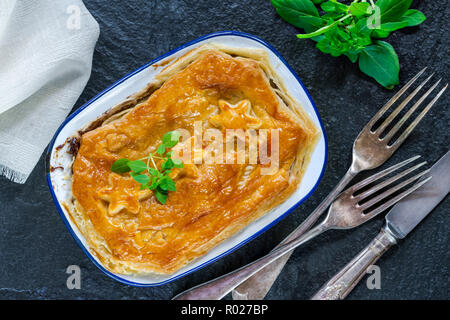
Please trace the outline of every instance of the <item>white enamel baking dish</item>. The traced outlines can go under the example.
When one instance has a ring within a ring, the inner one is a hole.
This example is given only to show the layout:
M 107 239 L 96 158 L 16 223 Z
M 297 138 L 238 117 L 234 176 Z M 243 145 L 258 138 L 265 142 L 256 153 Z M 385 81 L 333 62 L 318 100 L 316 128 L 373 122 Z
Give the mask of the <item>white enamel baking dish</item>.
M 197 270 L 225 256 L 256 237 L 286 216 L 309 197 L 318 185 L 325 168 L 327 157 L 327 139 L 318 112 L 306 89 L 296 74 L 276 50 L 266 42 L 252 35 L 235 31 L 224 31 L 207 35 L 190 42 L 158 58 L 143 66 L 121 79 L 86 103 L 67 118 L 57 131 L 50 144 L 47 153 L 47 180 L 53 199 L 60 214 L 70 233 L 86 254 L 99 269 L 112 278 L 129 285 L 138 286 L 155 286 L 167 283 Z M 152 274 L 141 276 L 115 274 L 106 269 L 98 259 L 92 254 L 83 236 L 72 222 L 62 203 L 71 199 L 71 155 L 58 149 L 66 140 L 87 124 L 94 120 L 106 111 L 123 101 L 129 96 L 144 88 L 163 67 L 166 60 L 178 57 L 192 49 L 208 42 L 222 43 L 229 46 L 262 48 L 268 52 L 271 62 L 284 81 L 287 88 L 293 97 L 297 99 L 321 131 L 321 136 L 301 183 L 298 188 L 286 201 L 223 242 L 203 256 L 199 258 L 172 275 L 162 275 Z M 50 170 L 62 166 L 64 170 Z M 158 67 L 152 66 L 158 62 Z

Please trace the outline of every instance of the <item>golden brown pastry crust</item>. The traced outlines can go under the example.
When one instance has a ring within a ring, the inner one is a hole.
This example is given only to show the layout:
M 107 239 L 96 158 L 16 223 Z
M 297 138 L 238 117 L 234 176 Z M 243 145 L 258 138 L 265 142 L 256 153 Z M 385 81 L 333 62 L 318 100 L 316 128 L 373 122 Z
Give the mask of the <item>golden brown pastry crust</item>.
M 125 274 L 151 272 L 165 274 L 173 273 L 194 259 L 202 255 L 228 237 L 285 200 L 297 188 L 319 135 L 318 130 L 299 104 L 292 99 L 276 75 L 263 50 L 229 48 L 217 45 L 205 45 L 189 52 L 166 67 L 147 88 L 150 96 L 142 101 L 142 92 L 135 97 L 136 105 L 111 117 L 100 126 L 83 134 L 79 150 L 73 165 L 72 191 L 75 205 L 69 208 L 72 219 L 86 238 L 92 252 L 112 271 Z M 279 129 L 279 168 L 273 175 L 261 175 L 261 164 L 190 164 L 172 173 L 178 191 L 169 193 L 167 202 L 164 206 L 156 200 L 151 190 L 141 191 L 137 183 L 126 174 L 111 173 L 110 167 L 118 158 L 139 159 L 156 150 L 166 132 L 181 128 L 188 129 L 192 134 L 194 121 L 202 121 L 204 128 L 240 128 Z M 241 108 L 231 109 L 229 104 L 238 104 Z

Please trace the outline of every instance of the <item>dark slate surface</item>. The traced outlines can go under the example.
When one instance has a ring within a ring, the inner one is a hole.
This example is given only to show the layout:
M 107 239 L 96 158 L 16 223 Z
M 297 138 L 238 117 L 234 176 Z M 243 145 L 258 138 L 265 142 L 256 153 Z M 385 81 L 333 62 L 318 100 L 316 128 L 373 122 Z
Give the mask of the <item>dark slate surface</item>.
M 278 17 L 268 1 L 255 0 L 237 1 L 185 0 L 159 1 L 130 0 L 122 1 L 85 0 L 85 4 L 100 24 L 101 34 L 95 51 L 92 76 L 74 109 L 79 107 L 103 89 L 150 60 L 202 35 L 221 30 L 239 30 L 257 35 L 272 44 L 286 59 L 300 76 L 317 105 L 329 139 L 329 160 L 325 175 L 319 187 L 310 199 L 277 225 L 232 254 L 193 274 L 169 284 L 153 288 L 135 288 L 121 284 L 107 277 L 93 265 L 76 244 L 65 227 L 53 203 L 44 178 L 44 162 L 42 158 L 25 185 L 18 185 L 0 177 L 0 298 L 15 299 L 105 299 L 168 299 L 181 291 L 232 270 L 261 256 L 272 248 L 301 222 L 340 179 L 350 162 L 351 142 L 371 116 L 392 94 L 358 71 L 357 67 L 344 58 L 333 59 L 316 50 L 312 41 L 295 39 L 296 30 Z M 381 290 L 368 290 L 364 281 L 350 295 L 348 299 L 449 299 L 449 217 L 450 203 L 447 198 L 407 239 L 387 253 L 378 264 L 381 268 L 382 278 Z M 331 231 L 296 251 L 267 297 L 270 299 L 307 299 L 326 281 L 374 237 L 382 225 L 384 219 L 380 217 L 357 229 L 349 231 Z M 450 64 L 449 31 L 450 12 L 445 0 L 432 1 L 414 1 L 413 7 L 422 10 L 429 18 L 423 26 L 393 33 L 388 40 L 397 50 L 401 65 L 400 77 L 402 84 L 424 66 L 429 66 L 440 77 L 445 77 Z M 448 108 L 449 93 L 435 106 L 408 140 L 384 167 L 417 154 L 422 154 L 427 161 L 434 162 L 448 150 L 450 116 Z M 80 265 L 82 272 L 81 290 L 67 290 L 65 269 L 72 264 Z

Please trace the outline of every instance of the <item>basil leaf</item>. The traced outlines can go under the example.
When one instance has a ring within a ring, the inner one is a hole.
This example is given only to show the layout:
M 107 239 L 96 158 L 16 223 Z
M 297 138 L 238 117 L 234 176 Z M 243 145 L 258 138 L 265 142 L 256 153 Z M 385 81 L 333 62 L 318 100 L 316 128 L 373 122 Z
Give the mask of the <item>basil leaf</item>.
M 372 44 L 372 40 L 370 36 L 361 36 L 363 37 L 358 37 L 357 42 L 358 49 L 363 49 L 363 47 L 365 47 L 371 44 Z
M 165 147 L 166 148 L 164 144 L 162 144 L 157 148 L 156 152 L 160 155 L 163 155 L 165 151 Z
M 128 165 L 128 164 L 130 161 L 129 159 L 123 158 L 121 159 L 119 159 L 113 163 L 111 167 L 111 171 L 117 173 L 125 173 L 130 171 L 131 170 Z
M 136 160 L 134 161 L 130 161 L 128 164 L 129 168 L 136 173 L 140 173 L 146 170 L 147 170 L 147 166 L 145 162 L 141 160 Z
M 411 5 L 412 0 L 380 0 L 376 2 L 376 6 L 380 8 L 380 17 L 381 23 L 399 21 L 401 17 L 405 14 Z
M 401 17 L 400 21 L 404 21 L 408 22 L 408 27 L 416 26 L 422 23 L 426 20 L 426 16 L 421 12 L 418 10 L 412 9 L 408 9 L 405 14 Z
M 165 192 L 159 188 L 157 188 L 154 193 L 156 198 L 161 204 L 165 204 L 167 199 L 167 192 Z
M 148 183 L 144 184 L 141 184 L 140 189 L 141 190 L 143 190 L 149 188 L 149 187 Z
M 361 3 L 352 3 L 350 6 L 349 10 L 351 14 L 357 17 L 360 17 L 365 15 L 370 14 L 370 11 L 368 10 L 370 6 L 369 3 L 365 2 Z
M 180 133 L 177 131 L 172 131 L 170 132 L 169 132 L 164 135 L 162 140 L 165 147 L 170 148 L 174 147 L 178 142 L 180 137 Z
M 323 3 L 319 6 L 321 7 L 323 11 L 331 13 L 331 12 L 335 12 L 335 7 L 334 3 L 330 2 L 332 1 L 328 1 Z
M 354 63 L 356 62 L 359 56 L 359 52 L 358 52 L 351 50 L 345 53 L 343 54 L 348 57 L 351 62 Z
M 326 12 L 335 12 L 339 13 L 341 12 L 346 13 L 348 10 L 348 6 L 344 4 L 338 2 L 334 0 L 330 0 L 326 2 L 325 2 L 320 5 L 323 11 L 324 10 Z
M 175 182 L 172 180 L 168 180 L 167 185 L 167 190 L 170 191 L 174 191 L 178 190 L 176 188 Z
M 406 21 L 402 21 L 404 22 L 390 22 L 381 24 L 380 27 L 381 30 L 390 32 L 407 27 L 408 26 L 408 22 Z
M 317 42 L 321 41 L 324 37 L 324 35 L 320 35 L 315 37 L 309 38 L 312 40 L 316 42 Z
M 366 47 L 361 51 L 359 59 L 359 66 L 362 72 L 375 79 L 379 83 L 388 89 L 391 89 L 399 83 L 399 61 L 394 49 L 391 45 L 383 41 L 377 41 L 376 43 Z
M 367 18 L 361 18 L 355 25 L 356 30 L 356 34 L 359 35 L 371 37 L 370 36 L 373 30 L 368 27 Z
M 160 188 L 165 191 L 176 191 L 176 188 L 175 183 L 172 179 L 167 176 L 166 176 L 162 178 L 159 185 Z
M 329 12 L 331 13 L 327 13 L 321 16 L 324 19 L 328 20 L 330 19 L 334 21 L 335 20 L 337 20 L 343 17 L 344 15 L 344 13 L 339 13 Z
M 272 5 L 276 10 L 279 15 L 287 22 L 295 26 L 296 27 L 304 29 L 308 33 L 313 31 L 325 25 L 325 21 L 320 17 L 317 9 L 311 0 L 271 0 Z
M 136 181 L 141 184 L 147 184 L 150 180 L 149 176 L 148 176 L 144 174 L 137 174 L 133 172 L 130 172 L 130 176 Z
M 316 47 L 321 51 L 325 53 L 331 53 L 331 50 L 330 43 L 329 39 L 328 39 L 324 37 L 323 39 L 317 42 Z
M 148 188 L 151 190 L 155 190 L 157 187 L 158 186 L 157 179 L 156 177 L 152 177 L 152 183 Z
M 165 170 L 169 170 L 173 168 L 174 167 L 174 163 L 172 159 L 170 158 L 169 158 L 163 162 L 161 166 L 162 169 Z
M 388 37 L 390 34 L 390 32 L 389 31 L 385 31 L 380 29 L 375 29 L 372 34 L 373 37 L 375 38 L 379 38 L 379 39 Z
M 349 41 L 351 37 L 349 33 L 343 30 L 346 30 L 341 28 L 336 28 L 336 35 L 342 40 L 346 42 L 348 42 Z
M 390 35 L 391 32 L 400 29 L 404 28 L 408 26 L 408 22 L 407 21 L 404 21 L 400 22 L 390 22 L 381 24 L 379 29 L 374 29 L 374 31 L 372 35 L 377 38 L 384 38 Z

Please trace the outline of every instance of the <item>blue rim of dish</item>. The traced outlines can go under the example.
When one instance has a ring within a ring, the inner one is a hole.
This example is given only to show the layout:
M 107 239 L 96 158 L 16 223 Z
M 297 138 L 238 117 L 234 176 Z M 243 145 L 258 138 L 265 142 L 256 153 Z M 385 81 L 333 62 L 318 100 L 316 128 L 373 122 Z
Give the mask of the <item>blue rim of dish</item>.
M 48 147 L 46 157 L 46 175 L 48 185 L 54 202 L 63 221 L 73 238 L 90 260 L 104 273 L 108 276 L 122 283 L 133 286 L 140 287 L 151 287 L 166 284 L 185 276 L 202 268 L 214 262 L 236 250 L 269 229 L 288 215 L 301 204 L 309 198 L 316 189 L 322 178 L 326 167 L 328 156 L 328 142 L 324 127 L 317 109 L 309 93 L 299 77 L 277 50 L 265 41 L 254 35 L 238 31 L 221 31 L 205 35 L 189 42 L 155 59 L 135 70 L 102 91 L 71 114 L 65 120 L 57 130 Z M 294 76 L 302 87 L 312 105 L 318 119 L 324 139 L 325 145 L 325 154 L 324 161 L 320 175 L 312 189 L 305 196 L 279 217 L 266 226 L 249 237 L 221 254 L 209 260 L 194 268 L 190 269 L 185 272 L 160 282 L 154 283 L 140 283 L 131 281 L 123 278 L 109 271 L 96 260 L 74 232 L 61 207 L 54 191 L 50 175 L 50 158 L 56 139 L 61 131 L 69 121 L 95 101 L 115 87 L 134 75 L 163 59 L 189 46 L 208 39 L 221 36 L 230 36 L 235 36 L 248 38 L 260 43 L 273 52 L 283 63 Z

